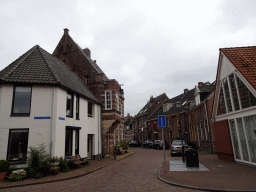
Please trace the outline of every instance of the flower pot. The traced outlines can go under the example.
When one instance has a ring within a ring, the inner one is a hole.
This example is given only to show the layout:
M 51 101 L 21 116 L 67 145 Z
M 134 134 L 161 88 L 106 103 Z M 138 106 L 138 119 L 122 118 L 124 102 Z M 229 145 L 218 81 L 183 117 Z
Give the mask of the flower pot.
M 0 181 L 3 181 L 7 173 L 8 172 L 1 172 L 0 175 Z

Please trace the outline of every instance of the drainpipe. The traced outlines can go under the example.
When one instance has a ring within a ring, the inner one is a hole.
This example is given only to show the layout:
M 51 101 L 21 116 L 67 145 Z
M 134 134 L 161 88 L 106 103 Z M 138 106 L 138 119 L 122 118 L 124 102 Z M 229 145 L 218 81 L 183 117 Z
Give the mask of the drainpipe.
M 55 85 L 53 91 L 52 107 L 52 120 L 51 131 L 51 135 L 50 150 L 50 157 L 52 157 L 52 153 L 53 143 L 53 132 L 54 128 L 53 130 L 54 124 L 54 114 L 55 110 L 54 112 L 55 107 L 54 103 L 55 104 L 54 100 L 55 98 Z

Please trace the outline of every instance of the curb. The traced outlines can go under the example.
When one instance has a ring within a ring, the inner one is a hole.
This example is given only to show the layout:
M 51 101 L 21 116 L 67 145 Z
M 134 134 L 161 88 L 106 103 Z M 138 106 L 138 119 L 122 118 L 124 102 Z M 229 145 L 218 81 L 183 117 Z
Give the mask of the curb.
M 103 168 L 115 163 L 114 161 L 113 163 L 109 163 L 109 164 L 98 167 L 92 170 L 87 172 L 80 175 L 77 175 L 72 177 L 61 179 L 50 181 L 35 182 L 35 183 L 24 184 L 12 186 L 0 187 L 0 189 L 4 189 L 11 188 L 20 187 L 27 186 L 36 185 L 50 183 L 62 181 L 69 180 L 81 177 L 92 173 Z M 121 160 L 134 154 L 136 152 L 131 152 L 131 153 L 121 158 L 116 160 L 116 162 Z
M 179 187 L 191 189 L 206 191 L 217 192 L 255 192 L 255 190 L 239 190 L 223 189 L 216 189 L 206 188 L 202 188 L 194 186 L 180 184 L 173 182 L 167 180 L 162 178 L 160 175 L 161 167 L 161 162 L 157 173 L 157 178 L 161 181 L 167 183 L 167 184 Z

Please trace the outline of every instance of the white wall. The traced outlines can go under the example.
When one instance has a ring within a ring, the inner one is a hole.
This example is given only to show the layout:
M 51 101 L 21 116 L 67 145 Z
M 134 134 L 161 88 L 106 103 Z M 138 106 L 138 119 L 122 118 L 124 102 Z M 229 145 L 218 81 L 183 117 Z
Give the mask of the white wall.
M 66 126 L 72 126 L 81 127 L 80 134 L 80 143 L 79 150 L 81 157 L 87 157 L 87 138 L 88 134 L 93 134 L 95 139 L 93 148 L 94 150 L 93 155 L 101 154 L 101 140 L 98 147 L 98 139 L 102 140 L 99 130 L 101 126 L 100 107 L 99 105 L 94 105 L 94 117 L 87 117 L 87 111 L 88 101 L 80 96 L 80 120 L 76 120 L 75 115 L 75 95 L 74 98 L 74 113 L 73 118 L 66 117 L 66 97 L 67 91 L 59 87 L 40 85 L 32 85 L 31 109 L 29 117 L 10 117 L 11 112 L 13 95 L 13 85 L 1 85 L 0 89 L 0 159 L 6 159 L 7 155 L 7 148 L 10 129 L 16 129 L 29 128 L 29 132 L 28 147 L 36 146 L 38 144 L 44 143 L 46 146 L 46 150 L 50 155 L 50 146 L 51 140 L 53 141 L 52 156 L 65 157 L 65 138 Z M 34 117 L 50 117 L 50 119 L 34 119 Z M 73 138 L 73 156 L 75 152 L 74 147 L 75 141 Z M 60 120 L 59 117 L 65 118 L 65 120 Z

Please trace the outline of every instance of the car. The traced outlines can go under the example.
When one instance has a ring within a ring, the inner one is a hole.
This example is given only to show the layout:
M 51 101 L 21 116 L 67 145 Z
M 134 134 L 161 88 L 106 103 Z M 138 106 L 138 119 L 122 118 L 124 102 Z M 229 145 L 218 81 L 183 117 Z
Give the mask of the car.
M 187 149 L 188 147 L 185 142 L 186 141 L 178 140 L 174 140 L 171 145 L 170 150 L 171 148 L 171 156 L 173 156 L 175 154 L 182 154 L 182 142 L 183 144 Z
M 149 148 L 149 144 L 151 143 L 152 145 L 153 141 L 149 140 L 147 140 L 143 142 L 143 148 Z
M 148 148 L 153 148 L 153 145 L 154 141 L 149 141 L 148 146 Z
M 164 140 L 155 140 L 153 144 L 153 148 L 156 149 L 163 149 L 163 146 Z M 169 144 L 165 141 L 165 147 L 166 149 L 169 148 Z
M 129 142 L 129 146 L 132 147 L 139 147 L 142 145 L 138 142 L 140 141 L 132 140 Z

